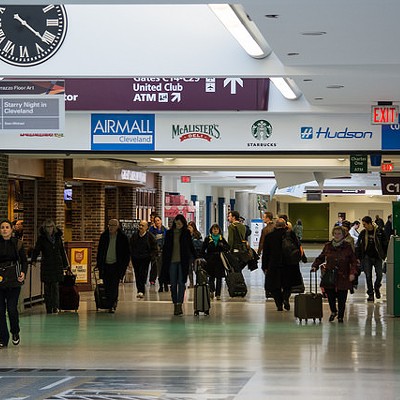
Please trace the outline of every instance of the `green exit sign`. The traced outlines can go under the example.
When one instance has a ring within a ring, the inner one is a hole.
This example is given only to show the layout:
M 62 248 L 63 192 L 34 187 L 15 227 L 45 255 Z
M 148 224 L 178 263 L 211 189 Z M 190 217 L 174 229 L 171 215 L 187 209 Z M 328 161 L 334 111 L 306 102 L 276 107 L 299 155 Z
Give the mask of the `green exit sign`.
M 368 164 L 367 159 L 368 161 L 367 155 L 351 155 L 350 158 L 350 173 L 367 173 L 368 171 Z

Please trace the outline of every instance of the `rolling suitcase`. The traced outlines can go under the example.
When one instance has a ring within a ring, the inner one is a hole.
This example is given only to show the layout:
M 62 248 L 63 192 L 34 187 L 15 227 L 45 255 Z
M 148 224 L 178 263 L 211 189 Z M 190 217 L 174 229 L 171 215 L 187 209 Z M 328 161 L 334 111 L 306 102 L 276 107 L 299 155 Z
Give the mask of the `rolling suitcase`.
M 231 258 L 232 257 L 230 253 L 225 253 L 221 252 L 220 254 L 221 260 L 225 270 L 225 278 L 229 293 L 230 297 L 245 297 L 247 293 L 247 286 L 244 279 L 242 272 L 236 272 L 232 265 Z
M 313 319 L 314 323 L 318 318 L 321 322 L 323 315 L 322 294 L 316 292 L 318 288 L 317 281 L 317 272 L 315 272 L 315 292 L 312 291 L 312 273 L 310 270 L 310 292 L 301 294 L 299 294 L 295 297 L 294 308 L 294 316 L 299 319 L 300 323 L 301 323 L 303 319 L 308 323 L 308 319 Z
M 64 281 L 59 283 L 59 306 L 60 310 L 77 311 L 79 308 L 80 296 L 79 291 L 75 283 L 76 277 L 70 270 L 66 270 L 64 277 Z
M 95 280 L 94 299 L 95 297 L 96 310 L 103 309 L 107 309 L 109 308 L 105 291 L 105 287 L 103 283 L 100 283 L 97 274 L 98 274 L 98 270 L 96 267 L 93 272 Z
M 206 261 L 203 259 L 196 259 L 194 263 L 194 269 L 196 276 L 196 283 L 194 287 L 194 315 L 198 316 L 201 311 L 206 315 L 209 315 L 209 311 L 211 307 L 210 298 L 210 293 L 209 286 L 207 282 L 207 273 L 205 269 L 205 265 Z

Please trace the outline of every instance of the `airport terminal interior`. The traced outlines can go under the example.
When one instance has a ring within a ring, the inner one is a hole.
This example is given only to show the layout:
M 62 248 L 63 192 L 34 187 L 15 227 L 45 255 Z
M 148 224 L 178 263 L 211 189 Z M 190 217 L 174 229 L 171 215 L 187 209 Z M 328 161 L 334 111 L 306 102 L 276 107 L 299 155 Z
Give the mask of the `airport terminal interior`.
M 107 0 L 65 0 L 64 4 L 44 5 L 45 0 L 7 1 L 0 8 L 0 212 L 15 221 L 24 219 L 24 242 L 32 247 L 43 219 L 51 216 L 64 230 L 66 242 L 81 243 L 74 250 L 95 242 L 111 217 L 134 224 L 156 210 L 168 225 L 183 206 L 205 234 L 214 221 L 227 228 L 226 214 L 236 206 L 249 223 L 267 210 L 297 218 L 317 219 L 318 231 L 304 227 L 309 240 L 303 242 L 308 261 L 300 264 L 307 292 L 320 293 L 319 276 L 310 275 L 311 263 L 320 252 L 340 214 L 353 222 L 367 215 L 387 218 L 400 195 L 400 137 L 399 133 L 400 53 L 394 44 L 400 36 L 400 1 L 242 0 L 240 4 L 217 6 L 218 1 L 186 0 L 122 0 L 107 4 Z M 243 270 L 249 293 L 244 297 L 230 297 L 224 281 L 220 299 L 212 299 L 209 315 L 194 315 L 194 289 L 187 287 L 182 315 L 175 315 L 170 294 L 147 282 L 144 298 L 139 298 L 133 278 L 120 283 L 117 311 L 97 310 L 94 298 L 94 280 L 81 287 L 79 310 L 47 314 L 42 298 L 25 305 L 19 300 L 21 343 L 0 349 L 0 400 L 113 399 L 150 400 L 343 400 L 400 400 L 400 320 L 392 314 L 394 299 L 400 307 L 400 285 L 387 284 L 391 274 L 384 275 L 380 298 L 368 302 L 364 272 L 353 295 L 349 293 L 343 322 L 329 320 L 328 300 L 323 299 L 323 319 L 297 320 L 294 315 L 295 293 L 290 297 L 290 310 L 277 311 L 273 298 L 266 298 L 261 260 L 256 271 Z M 246 47 L 221 17 L 220 7 L 229 13 L 258 47 Z M 87 276 L 95 265 L 96 244 L 91 262 L 84 265 Z M 33 283 L 41 290 L 38 268 Z M 400 223 L 400 212 L 393 216 Z
M 328 321 L 329 309 L 325 299 L 322 320 L 298 321 L 293 316 L 294 294 L 290 299 L 291 311 L 277 312 L 273 299 L 265 299 L 263 272 L 259 269 L 250 273 L 247 269 L 243 272 L 250 291 L 245 298 L 230 298 L 224 285 L 221 300 L 212 300 L 209 316 L 193 314 L 193 289 L 187 289 L 183 316 L 174 316 L 169 293 L 158 293 L 157 286 L 147 286 L 144 299 L 137 299 L 135 285 L 131 283 L 121 283 L 118 306 L 114 315 L 96 308 L 92 291 L 82 293 L 78 312 L 68 311 L 47 315 L 43 304 L 38 304 L 21 313 L 21 344 L 1 350 L 0 365 L 1 399 L 117 399 L 154 400 L 159 399 L 186 400 L 311 399 L 377 399 L 398 399 L 400 388 L 398 377 L 400 371 L 398 338 L 400 326 L 398 319 L 387 315 L 385 283 L 382 290 L 382 298 L 372 303 L 366 301 L 365 279 L 362 273 L 358 288 L 353 295 L 349 295 L 343 324 Z M 311 261 L 321 251 L 321 244 L 304 247 L 310 262 L 301 266 L 307 291 L 309 290 Z

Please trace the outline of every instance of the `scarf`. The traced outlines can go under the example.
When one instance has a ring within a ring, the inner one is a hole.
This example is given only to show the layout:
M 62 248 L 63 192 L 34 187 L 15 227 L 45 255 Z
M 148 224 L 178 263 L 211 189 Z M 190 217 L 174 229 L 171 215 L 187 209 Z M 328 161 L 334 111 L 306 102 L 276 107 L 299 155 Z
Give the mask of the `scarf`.
M 217 246 L 221 236 L 220 234 L 216 235 L 212 234 L 210 235 L 213 241 L 215 246 Z
M 332 246 L 335 248 L 341 246 L 342 244 L 345 240 L 344 237 L 343 239 L 337 242 L 333 240 L 332 241 Z

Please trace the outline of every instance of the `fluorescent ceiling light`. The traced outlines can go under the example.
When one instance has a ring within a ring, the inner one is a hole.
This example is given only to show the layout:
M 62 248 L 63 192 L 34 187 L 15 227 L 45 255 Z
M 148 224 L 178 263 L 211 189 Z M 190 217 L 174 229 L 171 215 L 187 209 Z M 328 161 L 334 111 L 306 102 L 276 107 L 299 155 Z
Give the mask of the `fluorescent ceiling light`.
M 292 79 L 288 78 L 276 77 L 271 77 L 270 79 L 285 98 L 292 100 L 298 99 L 301 95 L 301 93 L 297 86 Z
M 267 56 L 271 53 L 271 50 L 254 23 L 250 21 L 242 7 L 238 5 L 220 4 L 208 4 L 209 7 L 215 14 L 222 23 L 251 57 L 258 58 L 263 58 Z

